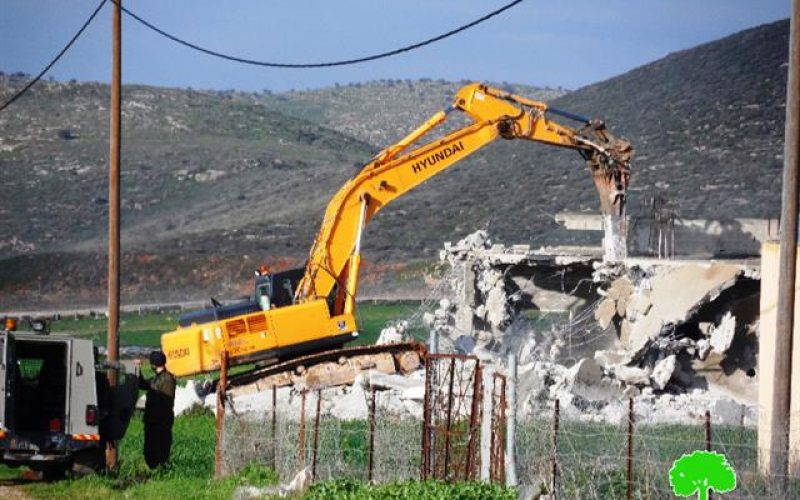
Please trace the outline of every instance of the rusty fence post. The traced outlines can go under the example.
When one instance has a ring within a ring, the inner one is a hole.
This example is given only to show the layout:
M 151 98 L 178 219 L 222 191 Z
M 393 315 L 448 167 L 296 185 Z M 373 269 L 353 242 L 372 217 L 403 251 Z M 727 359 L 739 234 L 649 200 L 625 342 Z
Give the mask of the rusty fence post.
M 301 394 L 300 421 L 299 426 L 299 440 L 298 463 L 298 468 L 303 468 L 305 464 L 305 418 L 306 396 L 307 391 L 303 390 Z
M 506 417 L 507 407 L 508 409 L 506 390 L 507 378 L 504 376 L 501 377 L 501 385 L 499 407 L 500 413 L 498 417 L 499 423 L 500 435 L 498 438 L 499 445 L 498 446 L 497 460 L 499 468 L 498 484 L 504 485 L 506 481 L 505 454 L 506 432 L 505 424 L 507 420 Z
M 425 374 L 425 386 L 422 429 L 421 463 L 420 478 L 423 482 L 428 479 L 430 464 L 430 437 L 429 433 L 431 425 L 430 421 L 431 417 L 431 387 L 432 383 L 431 379 L 432 361 L 430 357 L 426 357 Z
M 447 402 L 446 417 L 445 443 L 444 456 L 444 466 L 442 479 L 448 481 L 449 470 L 452 424 L 452 414 L 454 395 L 455 360 L 455 358 L 451 358 L 450 362 L 449 373 L 448 396 Z
M 556 398 L 555 402 L 553 418 L 552 436 L 551 459 L 552 489 L 551 494 L 556 495 L 558 480 L 558 437 L 560 414 L 560 400 Z
M 506 481 L 505 460 L 505 451 L 506 435 L 505 431 L 506 421 L 506 409 L 507 405 L 506 396 L 506 377 L 496 372 L 493 374 L 492 387 L 492 398 L 496 398 L 493 405 L 492 416 L 491 456 L 490 471 L 490 482 L 498 484 L 505 485 Z
M 273 470 L 277 472 L 277 416 L 276 412 L 277 406 L 277 386 L 273 384 L 272 389 L 272 413 L 271 417 L 272 445 L 272 454 Z
M 225 415 L 225 402 L 227 382 L 228 355 L 227 351 L 222 351 L 220 361 L 220 377 L 217 389 L 216 407 L 215 464 L 215 477 L 222 477 L 222 438 Z
M 633 447 L 634 421 L 635 417 L 634 408 L 634 402 L 633 398 L 629 398 L 629 412 L 627 440 L 627 499 L 632 500 L 633 496 Z
M 316 472 L 318 457 L 319 435 L 322 391 L 321 389 L 317 391 L 316 411 L 315 420 L 314 441 L 313 448 L 312 471 L 312 480 L 316 480 Z
M 472 401 L 470 417 L 469 437 L 467 449 L 467 453 L 464 478 L 465 481 L 474 480 L 476 476 L 476 446 L 478 435 L 478 425 L 482 404 L 482 369 L 478 361 L 475 365 L 472 395 Z
M 374 386 L 371 386 L 370 393 L 369 420 L 368 456 L 368 480 L 371 484 L 373 480 L 374 462 L 374 443 L 376 423 L 376 390 Z

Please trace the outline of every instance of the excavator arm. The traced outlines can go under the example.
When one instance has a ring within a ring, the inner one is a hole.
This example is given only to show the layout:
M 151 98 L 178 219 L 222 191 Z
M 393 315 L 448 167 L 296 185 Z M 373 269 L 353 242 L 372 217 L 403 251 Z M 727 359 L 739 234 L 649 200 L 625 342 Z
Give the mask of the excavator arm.
M 600 196 L 603 214 L 621 214 L 624 206 L 632 148 L 628 142 L 613 137 L 599 120 L 585 120 L 582 128 L 574 129 L 549 120 L 548 105 L 475 83 L 462 88 L 449 109 L 436 114 L 424 124 L 399 142 L 380 153 L 337 192 L 327 207 L 322 225 L 311 251 L 305 274 L 296 292 L 296 301 L 301 302 L 328 297 L 336 286 L 348 312 L 352 311 L 357 286 L 361 233 L 375 214 L 392 201 L 498 138 L 523 139 L 576 150 L 584 157 L 593 176 Z M 439 139 L 409 150 L 410 146 L 440 125 L 455 111 L 464 112 L 474 122 Z
M 626 141 L 614 138 L 598 120 L 588 120 L 549 108 L 546 104 L 530 100 L 478 84 L 473 84 L 460 89 L 449 109 L 438 113 L 398 143 L 382 151 L 340 189 L 329 203 L 303 275 L 287 301 L 279 300 L 272 307 L 268 300 L 261 304 L 257 293 L 253 300 L 198 311 L 181 316 L 177 330 L 162 335 L 161 342 L 169 371 L 178 376 L 208 372 L 219 368 L 223 351 L 228 353 L 230 365 L 256 362 L 292 363 L 300 360 L 307 364 L 345 352 L 323 350 L 339 348 L 358 334 L 354 311 L 361 255 L 361 236 L 365 227 L 378 212 L 392 201 L 498 138 L 529 140 L 578 151 L 586 161 L 599 193 L 603 213 L 610 217 L 620 216 L 624 206 L 632 149 Z M 464 112 L 473 123 L 421 145 L 414 145 L 443 123 L 453 112 Z M 549 120 L 548 114 L 557 114 L 583 122 L 582 128 L 574 129 Z M 293 281 L 279 274 L 260 277 L 270 289 L 274 279 L 284 283 Z M 386 346 L 370 346 L 368 352 L 375 352 Z M 276 299 L 274 291 L 261 299 Z

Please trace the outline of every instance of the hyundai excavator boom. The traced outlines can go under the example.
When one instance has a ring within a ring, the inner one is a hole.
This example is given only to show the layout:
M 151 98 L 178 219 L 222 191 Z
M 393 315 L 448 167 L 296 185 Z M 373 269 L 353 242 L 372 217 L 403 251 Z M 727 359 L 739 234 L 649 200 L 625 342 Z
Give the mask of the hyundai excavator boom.
M 589 120 L 550 108 L 545 104 L 475 83 L 460 89 L 450 107 L 434 116 L 402 140 L 382 151 L 342 187 L 330 201 L 310 253 L 306 269 L 256 277 L 256 291 L 252 300 L 230 306 L 215 307 L 185 316 L 177 329 L 162 336 L 162 347 L 168 358 L 168 369 L 178 376 L 218 370 L 222 351 L 227 351 L 232 365 L 261 360 L 282 361 L 341 346 L 358 335 L 354 312 L 357 293 L 363 230 L 376 214 L 392 201 L 498 138 L 523 139 L 575 150 L 585 159 L 597 189 L 603 215 L 622 216 L 633 151 L 629 143 L 610 134 L 600 120 Z M 445 121 L 452 112 L 464 112 L 473 122 L 436 140 L 419 145 L 415 144 Z M 571 128 L 549 119 L 554 114 L 582 121 L 582 127 Z

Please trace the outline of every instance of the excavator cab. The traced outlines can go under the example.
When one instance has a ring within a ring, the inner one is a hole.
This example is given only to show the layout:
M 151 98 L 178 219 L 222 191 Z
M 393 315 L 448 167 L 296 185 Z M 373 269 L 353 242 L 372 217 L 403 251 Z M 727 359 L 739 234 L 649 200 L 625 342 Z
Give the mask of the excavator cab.
M 302 278 L 305 272 L 305 268 L 298 268 L 276 273 L 256 274 L 255 278 L 254 295 L 254 301 L 260 306 L 261 310 L 265 311 L 275 307 L 281 307 L 293 304 L 294 300 L 295 291 L 299 282 Z
M 259 306 L 261 310 L 266 311 L 272 307 L 272 282 L 273 284 L 272 276 L 269 274 L 264 275 L 256 274 L 255 278 L 254 295 L 254 300 Z

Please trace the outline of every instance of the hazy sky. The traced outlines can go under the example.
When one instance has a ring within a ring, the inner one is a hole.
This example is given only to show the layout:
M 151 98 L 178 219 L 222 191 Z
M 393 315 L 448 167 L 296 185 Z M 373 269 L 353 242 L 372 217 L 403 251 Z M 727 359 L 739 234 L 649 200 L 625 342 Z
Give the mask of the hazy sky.
M 611 77 L 673 52 L 724 36 L 746 28 L 788 17 L 791 0 L 528 0 L 479 26 L 431 46 L 379 61 L 341 68 L 313 69 L 267 69 L 222 61 L 174 44 L 125 16 L 123 20 L 123 82 L 199 88 L 283 91 L 378 79 L 433 78 L 501 81 L 575 88 Z M 511 0 L 227 0 L 124 0 L 125 6 L 162 29 L 205 47 L 243 57 L 287 63 L 318 62 L 359 57 L 389 50 L 430 38 L 473 20 Z M 0 71 L 38 73 L 76 31 L 100 0 L 0 0 Z M 111 3 L 50 73 L 57 79 L 109 81 Z

